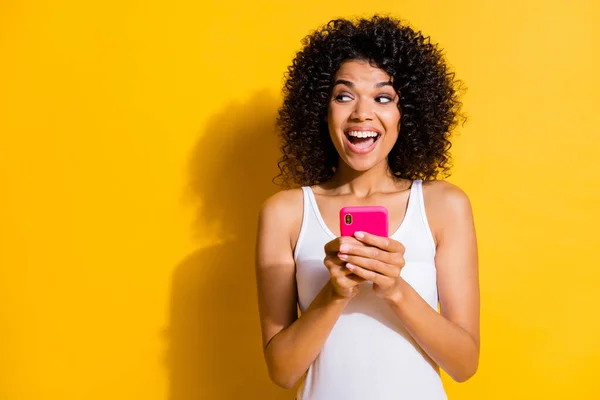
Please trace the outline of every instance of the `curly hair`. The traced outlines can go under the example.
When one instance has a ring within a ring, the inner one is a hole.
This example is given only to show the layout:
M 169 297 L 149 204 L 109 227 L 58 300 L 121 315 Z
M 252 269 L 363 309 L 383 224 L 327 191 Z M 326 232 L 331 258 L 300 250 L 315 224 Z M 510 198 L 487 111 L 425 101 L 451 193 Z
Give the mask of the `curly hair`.
M 296 55 L 284 76 L 283 103 L 278 113 L 277 122 L 278 134 L 282 142 L 281 148 L 282 156 L 278 163 L 280 173 L 275 177 L 282 180 L 283 185 L 312 185 L 326 181 L 332 177 L 339 161 L 339 157 L 331 140 L 326 119 L 335 73 L 345 60 L 364 60 L 386 72 L 392 79 L 392 84 L 399 97 L 398 107 L 401 113 L 400 134 L 388 157 L 388 165 L 397 178 L 431 180 L 440 176 L 447 177 L 451 166 L 450 147 L 450 133 L 460 120 L 467 120 L 460 112 L 461 104 L 458 97 L 464 86 L 446 64 L 441 50 L 426 37 L 394 18 L 376 15 L 369 19 L 360 19 L 354 22 L 346 19 L 336 19 L 302 39 L 303 48 Z

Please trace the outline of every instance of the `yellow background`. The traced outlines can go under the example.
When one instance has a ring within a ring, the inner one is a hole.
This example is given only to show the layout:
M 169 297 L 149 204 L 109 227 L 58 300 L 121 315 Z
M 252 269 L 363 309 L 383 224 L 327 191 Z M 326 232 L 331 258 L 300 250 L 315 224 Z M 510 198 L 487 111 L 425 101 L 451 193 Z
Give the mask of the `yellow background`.
M 480 245 L 482 305 L 482 353 L 479 373 L 467 383 L 457 384 L 444 377 L 450 399 L 590 399 L 599 397 L 600 332 L 598 314 L 600 191 L 597 157 L 600 149 L 598 112 L 600 87 L 600 4 L 597 0 L 529 1 L 260 1 L 103 1 L 4 1 L 0 10 L 0 400 L 128 399 L 169 400 L 262 398 L 292 399 L 294 394 L 271 385 L 262 361 L 253 266 L 255 224 L 258 205 L 276 189 L 271 183 L 278 152 L 272 130 L 284 72 L 306 33 L 335 17 L 387 12 L 405 19 L 441 44 L 450 62 L 469 89 L 463 101 L 470 119 L 454 141 L 455 169 L 451 181 L 462 187 L 472 198 Z

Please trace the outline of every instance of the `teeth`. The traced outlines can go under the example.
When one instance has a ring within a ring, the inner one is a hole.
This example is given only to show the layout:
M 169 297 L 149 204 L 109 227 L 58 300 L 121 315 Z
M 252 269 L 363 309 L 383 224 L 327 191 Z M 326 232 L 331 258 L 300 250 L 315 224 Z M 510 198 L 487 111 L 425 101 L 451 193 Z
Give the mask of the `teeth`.
M 361 138 L 373 137 L 377 137 L 378 135 L 376 132 L 372 131 L 351 131 L 347 134 L 349 134 L 349 136 Z

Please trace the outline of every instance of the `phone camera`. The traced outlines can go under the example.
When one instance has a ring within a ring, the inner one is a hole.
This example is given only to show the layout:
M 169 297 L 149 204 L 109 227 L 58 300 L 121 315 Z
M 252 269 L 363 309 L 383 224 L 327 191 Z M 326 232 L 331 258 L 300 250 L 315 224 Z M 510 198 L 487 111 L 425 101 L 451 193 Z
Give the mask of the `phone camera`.
M 348 225 L 352 224 L 352 215 L 350 214 L 346 214 L 345 217 L 345 223 Z

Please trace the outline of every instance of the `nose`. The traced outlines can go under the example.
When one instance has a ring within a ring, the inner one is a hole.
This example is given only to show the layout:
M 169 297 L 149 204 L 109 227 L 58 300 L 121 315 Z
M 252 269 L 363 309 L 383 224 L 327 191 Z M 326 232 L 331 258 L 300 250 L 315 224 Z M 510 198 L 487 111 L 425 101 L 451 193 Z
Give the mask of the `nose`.
M 363 99 L 359 98 L 355 103 L 354 109 L 352 110 L 351 119 L 361 120 L 372 119 L 372 110 L 370 101 L 367 99 Z

